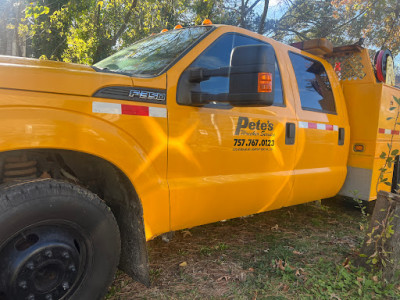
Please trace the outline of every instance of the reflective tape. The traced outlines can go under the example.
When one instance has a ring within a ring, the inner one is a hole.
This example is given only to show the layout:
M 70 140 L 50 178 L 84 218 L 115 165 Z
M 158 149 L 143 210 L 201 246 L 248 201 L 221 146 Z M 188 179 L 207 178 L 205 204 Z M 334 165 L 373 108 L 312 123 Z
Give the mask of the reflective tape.
M 382 134 L 393 135 L 400 135 L 400 131 L 396 130 L 387 129 L 381 128 L 380 128 L 379 127 L 378 132 Z
M 307 122 L 299 121 L 299 123 L 298 127 L 301 128 L 314 129 L 321 130 L 334 131 L 338 131 L 338 126 L 336 125 L 327 124 L 319 123 Z
M 167 117 L 167 109 L 162 107 L 154 107 L 142 106 L 122 104 L 113 103 L 99 102 L 92 102 L 92 112 L 97 113 L 117 114 L 124 115 L 128 115 L 145 116 L 165 118 Z

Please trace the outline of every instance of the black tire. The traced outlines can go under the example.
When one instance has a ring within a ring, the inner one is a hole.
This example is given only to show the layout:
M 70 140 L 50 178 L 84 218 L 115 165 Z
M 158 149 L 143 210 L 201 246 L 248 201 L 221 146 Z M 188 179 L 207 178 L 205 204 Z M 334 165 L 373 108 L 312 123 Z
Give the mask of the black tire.
M 63 299 L 84 300 L 101 299 L 106 294 L 107 290 L 113 279 L 119 261 L 120 247 L 120 238 L 118 226 L 112 213 L 107 205 L 98 196 L 83 188 L 69 183 L 48 179 L 4 186 L 0 188 L 0 299 L 25 299 L 34 300 Z

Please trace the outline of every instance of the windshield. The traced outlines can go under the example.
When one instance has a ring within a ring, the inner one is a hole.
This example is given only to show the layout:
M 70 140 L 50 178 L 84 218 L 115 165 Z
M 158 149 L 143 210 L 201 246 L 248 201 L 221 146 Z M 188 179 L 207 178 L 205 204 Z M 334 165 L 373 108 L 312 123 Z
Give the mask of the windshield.
M 213 28 L 209 26 L 201 26 L 182 29 L 174 30 L 154 35 L 139 41 L 107 58 L 95 64 L 94 67 L 107 71 L 121 72 L 136 75 L 154 76 L 161 73 L 177 58 L 187 49 Z

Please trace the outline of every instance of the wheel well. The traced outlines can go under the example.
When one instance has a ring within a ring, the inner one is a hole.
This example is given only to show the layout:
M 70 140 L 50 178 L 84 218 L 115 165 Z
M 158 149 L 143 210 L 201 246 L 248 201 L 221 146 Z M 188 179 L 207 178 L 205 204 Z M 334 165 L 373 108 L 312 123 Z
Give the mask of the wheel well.
M 119 168 L 102 158 L 86 153 L 68 150 L 46 149 L 30 149 L 10 151 L 0 153 L 0 182 L 4 183 L 12 181 L 31 180 L 37 178 L 51 178 L 69 181 L 84 187 L 97 195 L 107 203 L 116 218 L 121 233 L 121 249 L 120 268 L 133 278 L 145 285 L 149 285 L 149 279 L 148 260 L 145 237 L 142 206 L 139 198 L 133 186 L 128 178 Z

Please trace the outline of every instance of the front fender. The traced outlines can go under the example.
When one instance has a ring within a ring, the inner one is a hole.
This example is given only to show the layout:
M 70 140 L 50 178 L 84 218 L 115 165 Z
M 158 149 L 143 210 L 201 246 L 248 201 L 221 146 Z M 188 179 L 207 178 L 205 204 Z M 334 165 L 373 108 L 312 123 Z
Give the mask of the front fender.
M 146 236 L 147 240 L 159 234 L 170 230 L 168 188 L 166 180 L 166 153 L 167 137 L 157 138 L 152 147 L 141 145 L 140 140 L 140 134 L 144 134 L 142 128 L 137 128 L 136 132 L 127 132 L 133 128 L 118 126 L 109 120 L 104 119 L 99 116 L 82 113 L 76 111 L 45 107 L 17 106 L 0 107 L 0 151 L 46 148 L 72 150 L 87 153 L 105 159 L 121 170 L 131 181 L 142 203 Z M 152 122 L 150 118 L 145 122 Z M 142 118 L 136 116 L 130 118 Z M 157 147 L 158 150 L 150 149 Z M 156 158 L 154 152 L 158 153 Z M 165 149 L 165 153 L 161 153 Z

